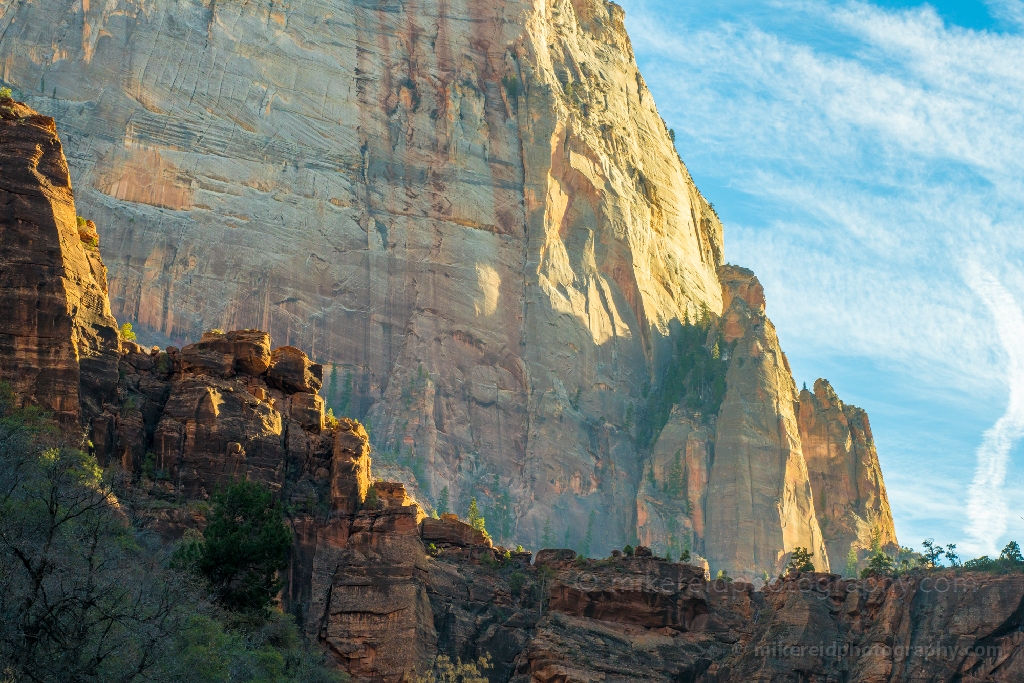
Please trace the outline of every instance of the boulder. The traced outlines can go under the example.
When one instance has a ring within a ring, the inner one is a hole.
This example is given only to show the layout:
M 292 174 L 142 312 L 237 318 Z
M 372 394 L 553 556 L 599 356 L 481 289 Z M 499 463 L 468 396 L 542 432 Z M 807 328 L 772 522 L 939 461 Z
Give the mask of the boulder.
M 306 393 L 296 393 L 289 398 L 288 405 L 289 416 L 307 430 L 319 433 L 325 427 L 325 420 L 324 401 L 322 397 L 316 394 Z M 258 391 L 253 391 L 253 395 L 260 399 Z
M 213 350 L 232 357 L 234 361 L 234 370 L 239 373 L 255 376 L 263 375 L 269 369 L 271 362 L 271 343 L 269 333 L 259 330 L 247 329 L 227 332 L 212 331 L 204 333 L 201 340 L 196 346 L 201 348 Z
M 321 365 L 313 363 L 302 350 L 289 346 L 276 348 L 271 355 L 270 367 L 267 373 L 267 383 L 287 393 L 303 392 L 308 393 L 317 393 L 322 386 L 323 370 Z
M 423 519 L 421 532 L 424 542 L 462 547 L 477 546 L 493 547 L 492 541 L 479 531 L 452 515 L 446 514 L 440 519 L 427 518 Z
M 577 555 L 576 551 L 569 549 L 543 549 L 537 552 L 534 564 L 538 566 L 557 566 L 574 561 Z

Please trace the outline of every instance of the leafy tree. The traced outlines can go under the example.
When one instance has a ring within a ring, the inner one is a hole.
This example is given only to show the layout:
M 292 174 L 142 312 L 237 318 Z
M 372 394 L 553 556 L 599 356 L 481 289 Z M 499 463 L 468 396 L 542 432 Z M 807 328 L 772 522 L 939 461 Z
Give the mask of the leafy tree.
M 1000 559 L 1009 563 L 1016 564 L 1024 564 L 1024 556 L 1021 551 L 1020 547 L 1017 542 L 1011 541 L 1005 546 L 1000 555 Z
M 627 557 L 633 557 L 635 551 L 632 545 L 626 545 L 623 550 L 623 554 Z
M 948 544 L 944 552 L 947 560 L 949 561 L 951 567 L 957 567 L 961 566 L 959 555 L 955 552 L 956 544 Z
M 458 658 L 454 661 L 444 654 L 438 654 L 429 671 L 425 675 L 416 677 L 416 683 L 487 683 L 487 678 L 480 671 L 490 669 L 490 654 L 485 654 L 474 661 L 465 661 Z
M 691 560 L 691 551 L 688 549 L 684 549 L 680 555 L 679 561 L 683 563 L 689 563 Z
M 0 99 L 11 98 L 12 96 L 12 90 L 8 87 L 0 87 Z
M 137 337 L 136 333 L 134 333 L 132 324 L 129 322 L 125 322 L 120 328 L 120 337 L 127 341 L 133 342 L 137 341 Z
M 716 576 L 716 580 L 723 580 L 729 582 L 733 579 L 730 577 L 725 569 L 720 569 Z
M 290 531 L 284 523 L 282 507 L 274 499 L 270 490 L 261 484 L 247 481 L 232 482 L 226 489 L 214 493 L 212 511 L 204 535 L 203 547 L 195 567 L 207 578 L 221 602 L 231 610 L 264 612 L 273 602 L 283 583 L 278 578 L 278 573 L 287 567 L 288 553 L 292 540 Z
M 883 552 L 879 551 L 870 557 L 868 564 L 861 572 L 861 578 L 867 578 L 873 576 L 884 576 L 891 575 L 894 570 L 894 563 L 893 559 Z
M 940 561 L 945 552 L 941 545 L 935 545 L 934 539 L 926 539 L 922 544 L 924 548 L 923 555 L 926 567 L 933 568 L 940 566 Z
M 787 565 L 787 571 L 792 572 L 814 572 L 815 568 L 812 561 L 814 554 L 807 549 L 802 547 L 796 547 L 792 552 L 790 561 Z
M 473 528 L 481 532 L 486 536 L 488 536 L 486 528 L 485 519 L 479 512 L 477 500 L 474 496 L 471 500 L 467 517 L 469 525 Z

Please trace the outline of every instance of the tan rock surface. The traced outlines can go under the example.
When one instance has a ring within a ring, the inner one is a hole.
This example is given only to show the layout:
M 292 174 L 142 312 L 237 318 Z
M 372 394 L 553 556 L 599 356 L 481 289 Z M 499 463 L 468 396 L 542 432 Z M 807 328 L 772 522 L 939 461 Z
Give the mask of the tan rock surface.
M 106 271 L 91 244 L 86 246 L 79 234 L 68 166 L 53 120 L 12 99 L 0 99 L 0 359 L 0 380 L 10 383 L 21 400 L 55 414 L 67 426 L 77 428 L 80 419 L 88 420 L 100 411 L 105 400 L 112 400 L 116 383 L 119 341 L 116 321 L 112 318 L 107 298 Z
M 719 272 L 727 305 L 722 322 L 726 343 L 735 342 L 726 381 L 728 389 L 717 420 L 714 462 L 710 472 L 706 504 L 707 528 L 704 547 L 713 574 L 724 568 L 733 576 L 751 578 L 781 573 L 792 549 L 803 546 L 813 552 L 816 567 L 827 572 L 830 565 L 815 513 L 808 470 L 803 455 L 797 418 L 798 396 L 787 360 L 780 348 L 774 327 L 765 315 L 764 292 L 751 270 L 724 265 Z
M 3 18 L 0 58 L 3 80 L 32 93 L 45 81 L 46 96 L 32 101 L 60 115 L 82 206 L 99 223 L 115 312 L 155 338 L 195 342 L 209 328 L 257 327 L 321 360 L 339 362 L 352 383 L 351 415 L 367 419 L 380 452 L 414 452 L 427 463 L 423 491 L 435 500 L 445 485 L 461 514 L 474 492 L 486 508 L 508 491 L 514 504 L 516 540 L 538 541 L 548 519 L 579 544 L 593 511 L 597 516 L 593 553 L 624 544 L 635 531 L 635 493 L 643 471 L 627 418 L 665 354 L 668 325 L 707 307 L 722 310 L 715 269 L 722 259 L 721 225 L 680 162 L 633 59 L 620 8 L 602 0 L 366 4 L 353 0 L 283 6 L 266 0 L 238 3 L 40 0 L 15 6 Z
M 881 469 L 866 411 L 842 402 L 826 379 L 817 379 L 812 392 L 801 390 L 798 417 L 803 451 L 814 495 L 816 512 L 834 571 L 845 572 L 849 551 L 853 549 L 861 563 L 874 547 L 896 550 L 898 543 Z

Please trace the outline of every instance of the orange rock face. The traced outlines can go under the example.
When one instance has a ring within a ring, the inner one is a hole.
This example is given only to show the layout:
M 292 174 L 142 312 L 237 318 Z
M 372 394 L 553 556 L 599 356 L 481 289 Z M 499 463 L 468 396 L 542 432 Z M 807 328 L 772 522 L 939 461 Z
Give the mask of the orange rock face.
M 719 272 L 730 306 L 724 313 L 726 341 L 735 342 L 727 376 L 728 389 L 717 420 L 714 463 L 710 473 L 707 493 L 705 550 L 713 575 L 720 568 L 746 578 L 780 574 L 793 548 L 805 547 L 815 554 L 816 566 L 828 571 L 829 561 L 816 517 L 809 475 L 803 454 L 797 418 L 798 396 L 788 363 L 780 347 L 774 327 L 764 315 L 763 290 L 750 270 L 725 265 Z
M 815 500 L 815 507 L 827 549 L 835 570 L 856 574 L 858 565 L 846 566 L 850 550 L 860 562 L 875 548 L 896 549 L 898 544 L 884 482 L 866 411 L 841 401 L 827 380 L 820 379 L 815 382 L 813 393 L 805 389 L 801 392 L 798 416 L 803 451 Z
M 10 383 L 23 403 L 37 405 L 57 416 L 65 425 L 77 427 L 79 420 L 100 412 L 104 400 L 110 400 L 117 380 L 118 332 L 107 299 L 106 273 L 91 241 L 87 245 L 80 236 L 67 162 L 52 119 L 8 98 L 0 100 L 0 358 L 0 380 Z

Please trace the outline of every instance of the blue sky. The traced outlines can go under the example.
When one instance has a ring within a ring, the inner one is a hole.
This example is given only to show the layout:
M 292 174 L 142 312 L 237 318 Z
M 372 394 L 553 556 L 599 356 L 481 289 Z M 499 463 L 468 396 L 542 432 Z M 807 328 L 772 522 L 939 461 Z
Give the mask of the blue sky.
M 1024 540 L 1024 314 L 1024 0 L 919 3 L 883 2 L 622 0 L 638 62 L 696 182 L 724 219 L 727 261 L 754 268 L 765 287 L 769 314 L 777 326 L 798 384 L 826 376 L 844 400 L 869 410 L 901 543 L 919 548 L 924 537 L 956 544 L 965 556 L 997 552 L 1008 540 Z

